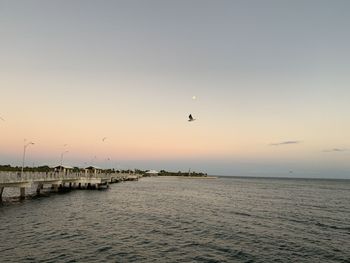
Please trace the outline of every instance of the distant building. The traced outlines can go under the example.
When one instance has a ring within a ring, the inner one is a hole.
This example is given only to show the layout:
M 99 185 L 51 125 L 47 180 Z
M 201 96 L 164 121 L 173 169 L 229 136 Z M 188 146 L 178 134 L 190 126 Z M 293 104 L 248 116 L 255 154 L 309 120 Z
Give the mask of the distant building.
M 159 172 L 155 170 L 150 170 L 146 172 L 145 175 L 146 176 L 157 176 Z
M 57 172 L 63 172 L 63 174 L 68 174 L 68 173 L 73 171 L 74 167 L 62 165 L 58 165 L 58 166 L 53 167 L 54 171 Z
M 85 175 L 91 175 L 89 176 L 95 175 L 101 173 L 102 169 L 102 168 L 95 166 L 89 166 L 85 168 Z

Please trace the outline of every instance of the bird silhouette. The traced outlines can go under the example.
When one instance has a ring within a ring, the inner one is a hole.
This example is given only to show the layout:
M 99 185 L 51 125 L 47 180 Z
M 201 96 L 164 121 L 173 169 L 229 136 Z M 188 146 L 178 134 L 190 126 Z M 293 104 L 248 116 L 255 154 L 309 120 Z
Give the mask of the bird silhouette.
M 187 121 L 191 122 L 197 120 L 192 117 L 192 114 L 189 115 L 189 120 Z

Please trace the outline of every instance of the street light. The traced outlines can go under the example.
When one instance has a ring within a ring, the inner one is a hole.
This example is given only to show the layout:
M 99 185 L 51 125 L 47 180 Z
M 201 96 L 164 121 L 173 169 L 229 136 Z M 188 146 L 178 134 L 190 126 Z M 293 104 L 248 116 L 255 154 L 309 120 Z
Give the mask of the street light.
M 63 166 L 62 168 L 63 162 L 63 158 L 64 154 L 69 152 L 70 151 L 65 151 L 61 153 L 60 167 L 60 172 L 62 172 L 62 170 Z
M 60 165 L 62 168 L 63 162 L 63 158 L 64 154 L 69 153 L 69 151 L 65 151 L 61 153 Z
M 24 141 L 23 155 L 22 162 L 21 176 L 22 176 L 24 168 L 25 159 L 26 149 L 29 145 L 34 145 L 34 142 L 28 142 L 26 145 L 26 138 Z

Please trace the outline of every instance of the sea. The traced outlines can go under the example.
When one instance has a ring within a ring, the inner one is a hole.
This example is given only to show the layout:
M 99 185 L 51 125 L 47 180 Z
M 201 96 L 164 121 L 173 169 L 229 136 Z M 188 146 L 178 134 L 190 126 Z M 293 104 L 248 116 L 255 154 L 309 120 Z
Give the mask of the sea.
M 279 179 L 260 178 L 220 177 L 216 179 L 195 179 L 168 177 L 143 178 L 136 182 L 126 182 L 111 185 L 108 190 L 78 190 L 29 198 L 23 201 L 9 199 L 0 205 L 0 262 L 249 262 L 350 262 L 350 180 Z

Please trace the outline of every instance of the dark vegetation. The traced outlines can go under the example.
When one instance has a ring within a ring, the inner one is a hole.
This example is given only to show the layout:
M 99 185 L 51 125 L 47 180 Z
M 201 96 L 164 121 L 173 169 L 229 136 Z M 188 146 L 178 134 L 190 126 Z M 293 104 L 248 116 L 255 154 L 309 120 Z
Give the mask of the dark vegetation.
M 204 177 L 208 175 L 206 173 L 198 172 L 180 172 L 182 171 L 174 172 L 162 170 L 157 174 L 160 176 L 193 176 Z M 129 170 L 131 169 L 126 170 L 104 169 L 103 172 L 108 173 L 133 173 L 140 174 L 146 176 L 147 176 L 147 171 L 149 170 L 139 170 L 141 169 Z M 24 167 L 24 172 L 51 172 L 55 170 L 55 168 L 44 165 L 45 166 L 31 167 Z M 0 171 L 16 172 L 20 172 L 21 170 L 21 166 L 1 165 L 0 166 Z M 83 168 L 75 167 L 74 166 L 72 172 L 83 172 L 84 170 Z
M 55 171 L 55 168 L 51 167 L 47 166 L 49 165 L 43 165 L 45 166 L 31 167 L 24 167 L 23 171 L 26 172 L 50 172 Z M 21 166 L 1 165 L 0 166 L 0 171 L 15 172 L 20 172 L 22 168 Z M 132 170 L 124 170 L 106 169 L 102 169 L 103 172 L 110 173 L 115 173 L 113 172 L 122 173 L 134 173 L 134 171 Z M 75 172 L 82 172 L 86 169 L 83 168 L 75 167 L 73 167 L 72 171 Z M 138 171 L 142 171 L 140 170 L 135 170 Z
M 53 170 L 53 168 L 49 168 L 51 167 L 44 165 L 46 166 L 32 167 L 24 167 L 24 172 L 48 172 Z M 2 165 L 1 165 L 0 166 L 0 171 L 9 171 L 16 172 L 21 171 L 21 166 Z
M 200 177 L 206 177 L 207 175 L 206 173 L 198 172 L 184 172 L 180 171 L 176 172 L 172 172 L 163 170 L 161 170 L 158 175 L 161 176 L 183 176 Z

